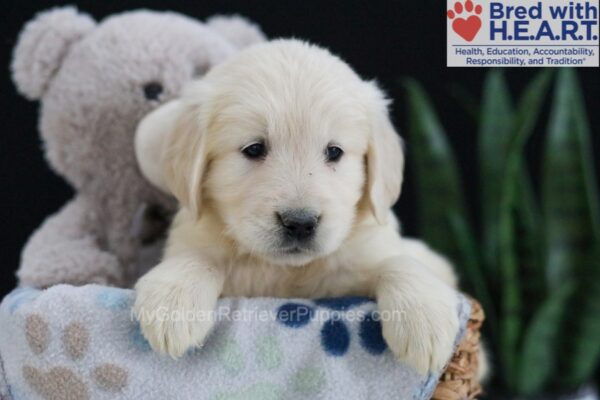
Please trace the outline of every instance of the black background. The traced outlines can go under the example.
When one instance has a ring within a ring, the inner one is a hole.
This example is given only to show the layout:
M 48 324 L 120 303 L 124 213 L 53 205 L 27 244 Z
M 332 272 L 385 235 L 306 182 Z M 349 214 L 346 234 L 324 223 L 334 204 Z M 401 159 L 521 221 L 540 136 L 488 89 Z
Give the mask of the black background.
M 87 0 L 74 3 L 81 9 L 99 19 L 111 14 L 138 8 L 178 11 L 203 20 L 214 13 L 240 13 L 259 23 L 269 38 L 293 36 L 309 40 L 327 47 L 345 59 L 365 78 L 377 78 L 395 102 L 393 110 L 396 125 L 400 130 L 405 129 L 403 92 L 399 80 L 405 76 L 415 77 L 423 83 L 433 100 L 458 156 L 473 210 L 477 200 L 476 140 L 476 126 L 452 94 L 456 85 L 460 85 L 478 97 L 486 68 L 446 68 L 446 7 L 444 1 L 436 0 L 407 1 L 403 0 L 338 1 L 324 0 L 146 1 L 110 1 Z M 0 267 L 0 296 L 15 286 L 14 274 L 19 262 L 20 250 L 28 237 L 47 215 L 54 212 L 72 196 L 72 190 L 45 164 L 37 130 L 37 104 L 25 100 L 16 93 L 8 69 L 11 52 L 20 29 L 36 12 L 65 3 L 48 1 L 0 1 L 0 182 L 0 245 L 2 260 Z M 600 96 L 600 76 L 598 68 L 583 68 L 578 71 L 583 84 L 590 116 L 596 159 L 600 154 L 600 141 L 598 137 Z M 406 232 L 416 234 L 414 216 L 416 207 L 412 194 L 412 181 L 409 168 L 403 194 L 397 208 Z M 513 95 L 518 94 L 525 83 L 535 74 L 537 70 L 524 68 L 506 70 Z M 539 171 L 539 158 L 544 128 L 542 123 L 528 147 L 529 162 L 534 175 Z M 408 141 L 406 151 L 412 150 Z

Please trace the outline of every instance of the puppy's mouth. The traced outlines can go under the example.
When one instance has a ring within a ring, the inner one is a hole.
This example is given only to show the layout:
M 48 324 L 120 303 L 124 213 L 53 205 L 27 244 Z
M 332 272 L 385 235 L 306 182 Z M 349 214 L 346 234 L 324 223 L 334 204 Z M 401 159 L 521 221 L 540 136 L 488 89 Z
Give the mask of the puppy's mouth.
M 271 253 L 271 257 L 287 265 L 302 265 L 312 260 L 318 253 L 316 248 L 312 245 L 295 243 L 295 244 L 280 247 Z
M 305 255 L 314 254 L 318 249 L 317 242 L 316 238 L 301 239 L 291 238 L 286 235 L 282 236 L 277 244 L 274 249 L 276 254 L 281 256 L 300 255 Z
M 292 247 L 284 248 L 279 251 L 283 254 L 286 254 L 293 255 L 300 254 L 309 253 L 313 251 L 313 249 L 309 247 L 305 246 L 294 246 Z

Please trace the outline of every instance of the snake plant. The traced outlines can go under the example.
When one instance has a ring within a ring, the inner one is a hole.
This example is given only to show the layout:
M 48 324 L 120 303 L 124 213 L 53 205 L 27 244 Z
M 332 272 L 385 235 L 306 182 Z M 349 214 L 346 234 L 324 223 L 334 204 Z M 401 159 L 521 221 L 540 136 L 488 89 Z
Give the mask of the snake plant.
M 544 393 L 575 389 L 591 379 L 600 359 L 600 237 L 599 204 L 590 143 L 590 132 L 582 94 L 574 69 L 562 69 L 555 74 L 544 69 L 524 88 L 517 102 L 512 101 L 502 70 L 490 70 L 485 80 L 476 116 L 479 125 L 477 146 L 479 181 L 479 225 L 474 227 L 465 199 L 459 165 L 434 108 L 422 87 L 414 79 L 405 82 L 408 111 L 408 152 L 415 175 L 420 235 L 434 248 L 453 260 L 466 290 L 481 301 L 487 316 L 485 334 L 495 363 L 495 382 L 504 394 L 528 398 Z M 533 131 L 543 121 L 547 127 L 540 174 L 533 179 L 525 163 L 524 150 Z M 545 101 L 551 101 L 549 114 L 541 114 Z

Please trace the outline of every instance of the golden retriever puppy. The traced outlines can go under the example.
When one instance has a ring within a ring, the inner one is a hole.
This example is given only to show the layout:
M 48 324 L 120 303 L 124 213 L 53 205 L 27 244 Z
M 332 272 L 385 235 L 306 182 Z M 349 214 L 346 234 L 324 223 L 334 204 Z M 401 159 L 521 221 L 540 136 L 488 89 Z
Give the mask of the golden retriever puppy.
M 400 194 L 404 160 L 400 139 L 390 121 L 385 97 L 374 83 L 363 81 L 348 65 L 322 48 L 295 40 L 279 40 L 254 46 L 215 68 L 188 89 L 181 99 L 171 102 L 146 117 L 139 127 L 137 150 L 142 169 L 152 182 L 171 191 L 182 205 L 172 225 L 163 261 L 137 282 L 135 309 L 144 335 L 154 350 L 177 358 L 193 347 L 202 345 L 212 327 L 217 299 L 221 296 L 318 297 L 357 295 L 375 297 L 382 316 L 393 316 L 382 320 L 383 336 L 395 356 L 421 372 L 441 369 L 451 355 L 458 329 L 456 280 L 449 264 L 418 241 L 401 238 L 390 209 Z M 176 314 L 185 318 L 168 318 Z

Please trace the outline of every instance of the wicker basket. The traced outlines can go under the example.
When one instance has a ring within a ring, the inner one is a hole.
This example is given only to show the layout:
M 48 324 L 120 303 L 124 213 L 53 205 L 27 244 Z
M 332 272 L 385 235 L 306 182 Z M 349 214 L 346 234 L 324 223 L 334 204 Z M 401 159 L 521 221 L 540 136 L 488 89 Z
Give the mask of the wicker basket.
M 480 339 L 480 330 L 484 317 L 484 312 L 480 304 L 471 298 L 471 312 L 464 338 L 463 338 L 456 351 L 441 377 L 433 396 L 432 399 L 437 400 L 457 400 L 476 399 L 481 392 L 481 388 L 478 377 Z

